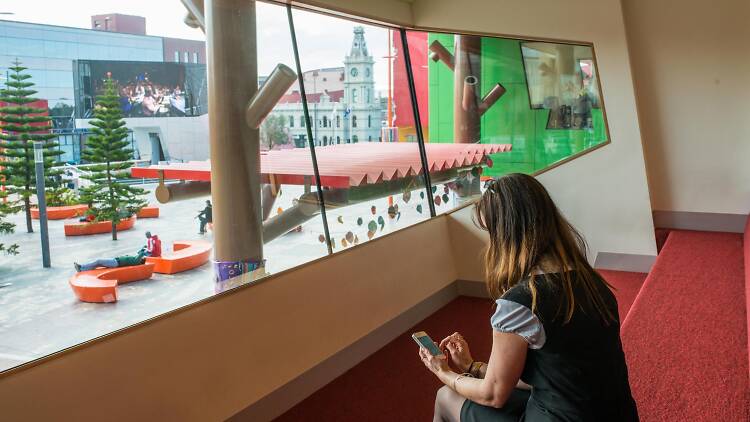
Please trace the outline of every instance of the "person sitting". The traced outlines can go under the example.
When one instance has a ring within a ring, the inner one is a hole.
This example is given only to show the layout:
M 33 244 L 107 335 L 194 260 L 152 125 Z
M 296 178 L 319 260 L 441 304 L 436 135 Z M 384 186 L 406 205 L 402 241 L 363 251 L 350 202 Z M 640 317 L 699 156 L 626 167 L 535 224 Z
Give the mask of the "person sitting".
M 206 200 L 206 205 L 204 209 L 199 213 L 197 217 L 200 221 L 199 232 L 202 235 L 206 233 L 206 226 L 208 223 L 212 223 L 212 205 L 210 200 Z
M 110 258 L 97 259 L 88 263 L 80 264 L 74 262 L 74 266 L 77 272 L 92 270 L 101 267 L 108 268 L 112 268 L 132 266 L 140 265 L 145 263 L 145 252 L 142 248 L 136 255 L 127 255 Z
M 146 231 L 145 235 L 147 239 L 147 243 L 145 247 L 145 255 L 149 257 L 161 257 L 161 252 L 162 250 L 161 245 L 161 241 L 157 235 L 152 235 L 150 231 Z
M 458 332 L 443 339 L 438 346 L 445 353 L 435 357 L 420 346 L 419 355 L 425 366 L 445 384 L 436 394 L 434 421 L 638 421 L 638 411 L 629 386 L 628 371 L 620 338 L 620 324 L 616 299 L 607 283 L 587 262 L 585 240 L 561 214 L 543 185 L 531 176 L 511 173 L 491 182 L 475 207 L 474 217 L 479 227 L 489 232 L 489 244 L 484 258 L 487 287 L 497 306 L 490 320 L 493 331 L 491 354 L 487 363 L 476 361 L 471 354 L 468 343 Z

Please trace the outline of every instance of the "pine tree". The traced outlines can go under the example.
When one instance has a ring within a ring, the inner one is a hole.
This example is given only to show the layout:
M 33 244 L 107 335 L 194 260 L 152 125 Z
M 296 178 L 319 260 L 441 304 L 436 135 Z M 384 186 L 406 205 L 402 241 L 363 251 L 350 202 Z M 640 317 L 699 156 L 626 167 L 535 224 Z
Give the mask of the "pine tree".
M 58 144 L 52 140 L 57 137 L 49 132 L 52 127 L 50 117 L 41 113 L 47 113 L 47 109 L 30 106 L 39 99 L 31 97 L 38 92 L 33 89 L 34 83 L 30 81 L 31 76 L 23 72 L 27 69 L 17 59 L 9 69 L 10 73 L 4 89 L 0 89 L 0 101 L 7 105 L 0 107 L 0 156 L 3 160 L 0 178 L 4 178 L 4 183 L 10 196 L 16 196 L 21 203 L 26 215 L 27 232 L 33 232 L 31 217 L 31 196 L 36 193 L 36 183 L 34 153 L 34 141 L 43 142 L 44 148 L 45 186 L 51 188 L 59 186 L 61 170 L 51 169 L 57 162 L 56 157 L 63 153 L 57 149 Z
M 117 180 L 129 177 L 129 171 L 133 150 L 128 147 L 128 130 L 122 117 L 118 96 L 114 82 L 109 78 L 104 81 L 104 93 L 98 97 L 93 119 L 89 123 L 94 127 L 86 141 L 86 148 L 81 155 L 86 161 L 97 164 L 86 167 L 91 173 L 84 177 L 93 183 L 85 188 L 81 197 L 83 201 L 92 205 L 91 211 L 98 221 L 112 221 L 112 239 L 117 240 L 116 225 L 123 219 L 132 216 L 145 206 L 146 202 L 143 198 L 145 191 L 140 188 L 126 184 Z
M 6 191 L 0 189 L 0 234 L 10 234 L 14 232 L 15 224 L 5 221 L 6 216 L 15 212 L 15 204 L 9 201 L 8 200 Z M 13 255 L 17 254 L 18 244 L 5 244 L 0 241 L 0 254 Z M 0 185 L 3 185 L 4 181 L 0 180 Z

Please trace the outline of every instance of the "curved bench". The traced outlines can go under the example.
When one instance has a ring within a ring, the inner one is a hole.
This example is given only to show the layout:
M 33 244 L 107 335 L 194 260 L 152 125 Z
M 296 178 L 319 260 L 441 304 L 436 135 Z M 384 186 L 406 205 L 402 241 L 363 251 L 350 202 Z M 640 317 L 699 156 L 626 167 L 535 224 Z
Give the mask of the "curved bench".
M 78 204 L 78 205 L 47 207 L 47 218 L 50 220 L 58 220 L 79 217 L 85 214 L 88 209 L 88 205 L 82 204 Z M 34 219 L 39 219 L 39 208 L 31 208 L 31 217 Z
M 158 257 L 146 257 L 148 263 L 155 264 L 154 272 L 164 274 L 173 274 L 186 271 L 200 266 L 206 263 L 209 259 L 212 247 L 210 242 L 199 240 L 191 241 L 175 241 L 173 244 L 173 252 L 169 254 Z
M 102 221 L 90 223 L 83 222 L 64 224 L 64 230 L 65 236 L 78 236 L 111 233 L 111 221 Z M 131 216 L 130 218 L 122 220 L 117 224 L 117 231 L 125 231 L 133 228 L 136 220 L 136 216 Z
M 154 264 L 147 263 L 140 265 L 123 267 L 98 269 L 79 272 L 73 275 L 69 280 L 69 284 L 79 300 L 84 302 L 99 303 L 108 303 L 117 301 L 117 292 L 116 287 L 120 284 L 152 278 L 154 270 Z
M 160 213 L 159 208 L 156 206 L 147 206 L 143 208 L 136 214 L 137 218 L 158 218 Z

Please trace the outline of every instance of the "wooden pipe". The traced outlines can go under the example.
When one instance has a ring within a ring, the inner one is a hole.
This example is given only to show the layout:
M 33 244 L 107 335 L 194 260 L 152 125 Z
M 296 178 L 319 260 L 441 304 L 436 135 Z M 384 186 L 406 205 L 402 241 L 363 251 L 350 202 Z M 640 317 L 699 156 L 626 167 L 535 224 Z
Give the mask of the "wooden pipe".
M 170 202 L 194 198 L 200 196 L 210 195 L 211 191 L 211 185 L 209 182 L 193 181 L 184 182 L 168 184 L 160 183 L 155 190 L 156 199 L 163 204 Z
M 437 62 L 439 60 L 441 61 L 452 70 L 454 70 L 454 57 L 437 39 L 430 44 L 429 49 L 431 52 L 430 57 L 433 61 Z
M 183 5 L 185 6 L 188 12 L 184 19 L 184 23 L 193 28 L 200 28 L 205 34 L 205 25 L 204 4 L 204 0 L 182 0 Z
M 480 116 L 484 114 L 496 101 L 506 93 L 504 86 L 499 83 L 497 83 L 482 99 L 479 105 L 479 110 Z
M 296 73 L 290 68 L 283 64 L 278 64 L 269 76 L 261 88 L 250 100 L 245 110 L 245 120 L 248 126 L 252 129 L 258 129 L 260 125 L 280 99 L 297 79 Z

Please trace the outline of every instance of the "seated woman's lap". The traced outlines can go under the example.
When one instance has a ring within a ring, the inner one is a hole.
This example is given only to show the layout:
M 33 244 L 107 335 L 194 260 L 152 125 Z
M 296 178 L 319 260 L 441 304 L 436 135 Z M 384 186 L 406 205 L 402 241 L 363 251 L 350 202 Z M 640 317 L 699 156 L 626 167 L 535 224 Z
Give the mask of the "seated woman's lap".
M 523 417 L 530 395 L 530 391 L 516 388 L 512 392 L 510 396 L 502 408 L 495 408 L 478 404 L 466 399 L 461 409 L 460 416 L 460 422 L 518 422 Z

